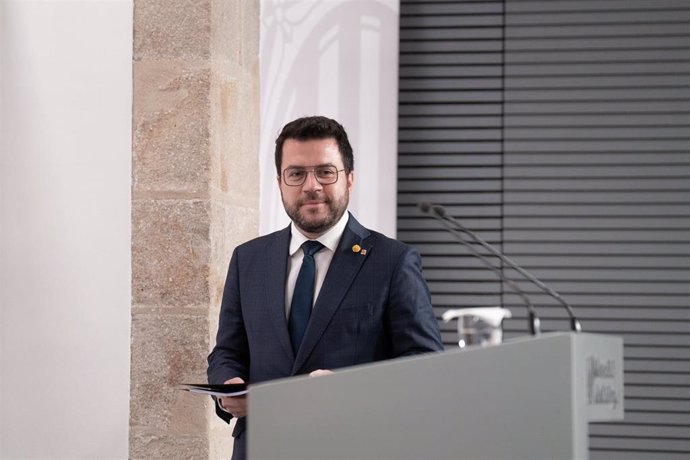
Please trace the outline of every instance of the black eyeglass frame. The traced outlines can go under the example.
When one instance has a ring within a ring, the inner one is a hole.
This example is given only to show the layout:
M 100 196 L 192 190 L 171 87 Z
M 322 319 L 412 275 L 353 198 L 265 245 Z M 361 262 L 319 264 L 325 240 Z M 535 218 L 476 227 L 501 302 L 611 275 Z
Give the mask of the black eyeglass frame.
M 313 174 L 316 181 L 321 185 L 331 185 L 338 182 L 339 178 L 339 172 L 345 171 L 345 168 L 341 169 L 337 169 L 337 167 L 333 165 L 319 165 L 321 166 L 307 167 L 309 168 L 297 167 L 289 167 L 284 170 L 283 171 L 280 177 L 285 185 L 295 187 L 302 186 L 306 182 L 309 172 Z M 335 179 L 331 182 L 322 182 L 316 174 L 316 170 L 323 168 L 333 169 L 335 172 Z M 289 183 L 286 177 L 286 173 L 291 170 L 296 170 L 306 172 L 301 182 L 297 183 Z

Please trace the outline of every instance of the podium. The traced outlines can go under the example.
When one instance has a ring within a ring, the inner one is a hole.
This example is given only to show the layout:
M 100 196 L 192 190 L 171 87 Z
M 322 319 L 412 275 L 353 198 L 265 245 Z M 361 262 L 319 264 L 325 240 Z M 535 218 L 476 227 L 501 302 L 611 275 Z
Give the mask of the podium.
M 333 375 L 311 378 L 304 376 L 252 385 L 249 398 L 248 437 L 248 459 L 488 459 L 493 460 L 588 459 L 588 422 L 623 419 L 623 338 L 598 334 L 559 332 L 515 339 L 496 346 L 468 348 L 393 360 L 338 370 Z

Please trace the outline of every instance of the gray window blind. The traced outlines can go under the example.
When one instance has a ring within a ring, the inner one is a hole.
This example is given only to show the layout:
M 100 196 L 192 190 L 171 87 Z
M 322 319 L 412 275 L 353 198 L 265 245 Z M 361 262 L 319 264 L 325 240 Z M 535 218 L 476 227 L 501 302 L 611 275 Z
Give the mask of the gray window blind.
M 401 2 L 398 235 L 420 249 L 438 315 L 448 308 L 505 304 L 515 316 L 505 324 L 508 337 L 527 334 L 526 312 L 518 297 L 509 293 L 437 224 L 417 211 L 416 202 L 428 201 L 443 204 L 449 212 L 558 291 L 573 305 L 586 331 L 622 335 L 625 345 L 625 421 L 591 425 L 590 452 L 591 459 L 686 458 L 690 455 L 690 0 L 500 1 Z M 534 301 L 546 330 L 567 330 L 567 315 L 557 303 L 528 283 L 520 283 Z M 455 325 L 442 325 L 445 343 L 451 347 L 456 340 Z
M 491 243 L 501 247 L 502 231 L 503 158 L 502 147 L 503 76 L 503 5 L 499 2 L 401 2 L 400 39 L 398 212 L 398 237 L 419 248 L 423 254 L 425 275 L 429 283 L 437 315 L 449 308 L 496 305 L 501 303 L 501 286 L 491 272 L 481 269 L 482 263 L 469 255 L 434 221 L 422 215 L 417 208 L 417 202 L 440 203 Z M 441 325 L 445 344 L 457 343 L 455 325 Z

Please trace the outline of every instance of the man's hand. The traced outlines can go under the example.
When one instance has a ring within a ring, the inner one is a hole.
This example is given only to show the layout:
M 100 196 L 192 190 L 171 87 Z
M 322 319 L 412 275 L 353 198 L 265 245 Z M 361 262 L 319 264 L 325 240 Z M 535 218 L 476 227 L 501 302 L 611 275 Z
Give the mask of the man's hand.
M 247 414 L 247 399 L 245 394 L 241 396 L 231 397 L 219 397 L 218 401 L 222 408 L 224 409 L 236 418 L 245 417 Z M 243 379 L 239 377 L 235 377 L 224 382 L 226 384 L 244 383 Z
M 330 370 L 318 369 L 314 371 L 313 371 L 308 375 L 311 377 L 315 377 L 329 375 L 334 373 Z

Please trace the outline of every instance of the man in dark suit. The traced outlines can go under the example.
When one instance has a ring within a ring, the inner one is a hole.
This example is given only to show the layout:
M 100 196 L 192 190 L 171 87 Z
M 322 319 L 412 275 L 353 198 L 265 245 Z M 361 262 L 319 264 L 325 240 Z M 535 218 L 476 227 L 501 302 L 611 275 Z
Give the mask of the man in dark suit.
M 289 227 L 238 246 L 232 256 L 222 301 L 216 345 L 209 357 L 208 379 L 210 383 L 258 382 L 302 374 L 319 375 L 338 368 L 443 349 L 437 322 L 432 309 L 429 291 L 421 271 L 421 262 L 417 250 L 363 227 L 347 210 L 354 179 L 352 150 L 343 127 L 335 121 L 324 117 L 307 117 L 286 124 L 276 141 L 275 157 L 278 183 L 285 209 L 292 221 Z M 237 416 L 233 460 L 246 457 L 246 398 L 218 398 L 216 412 L 226 421 Z

